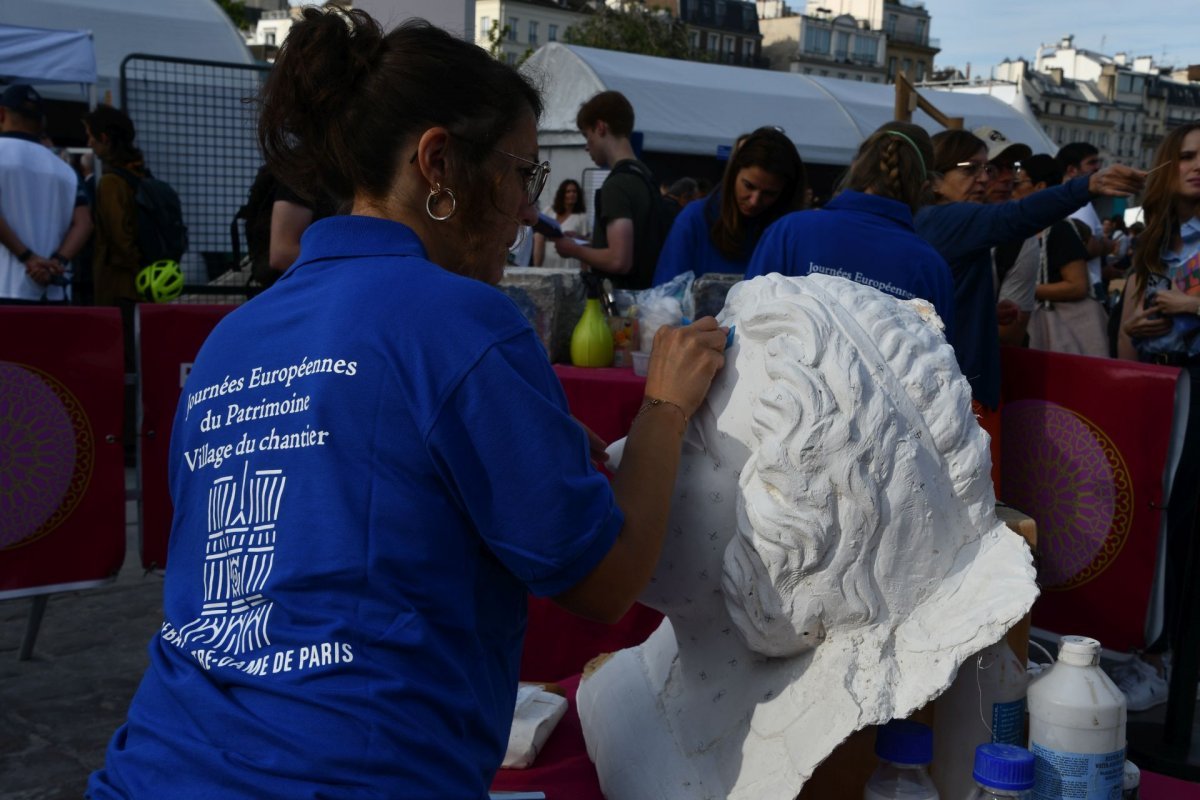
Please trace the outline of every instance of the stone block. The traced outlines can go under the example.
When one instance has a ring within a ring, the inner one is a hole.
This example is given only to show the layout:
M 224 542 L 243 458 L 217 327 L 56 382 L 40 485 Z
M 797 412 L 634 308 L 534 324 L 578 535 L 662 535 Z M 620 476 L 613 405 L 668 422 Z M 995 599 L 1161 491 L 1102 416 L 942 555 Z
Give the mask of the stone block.
M 586 298 L 584 286 L 578 270 L 529 267 L 508 267 L 499 286 L 516 304 L 534 328 L 547 351 L 552 363 L 569 363 L 571 335 L 584 309 Z

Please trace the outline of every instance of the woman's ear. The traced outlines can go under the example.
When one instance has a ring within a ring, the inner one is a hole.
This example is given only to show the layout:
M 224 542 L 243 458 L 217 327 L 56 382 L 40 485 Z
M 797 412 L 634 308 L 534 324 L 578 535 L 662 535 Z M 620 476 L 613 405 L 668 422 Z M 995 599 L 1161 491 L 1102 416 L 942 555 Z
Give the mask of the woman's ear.
M 418 169 L 425 181 L 431 186 L 444 184 L 448 173 L 448 153 L 450 145 L 451 134 L 445 127 L 437 126 L 425 131 L 418 140 L 416 158 L 416 162 Z

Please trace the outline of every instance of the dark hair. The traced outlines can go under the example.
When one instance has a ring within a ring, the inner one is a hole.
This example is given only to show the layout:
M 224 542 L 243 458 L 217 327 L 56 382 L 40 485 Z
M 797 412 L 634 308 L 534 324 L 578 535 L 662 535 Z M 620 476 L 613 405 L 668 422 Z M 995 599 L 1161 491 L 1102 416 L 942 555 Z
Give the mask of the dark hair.
M 738 209 L 736 194 L 737 175 L 745 169 L 755 166 L 783 179 L 784 184 L 776 202 L 756 218 L 753 227 L 760 231 L 784 214 L 799 209 L 802 202 L 807 180 L 803 162 L 795 146 L 787 136 L 773 127 L 763 127 L 752 132 L 731 156 L 723 176 L 719 215 L 710 230 L 710 237 L 717 250 L 728 258 L 737 259 L 744 257 L 747 246 L 747 221 Z
M 1034 184 L 1043 183 L 1049 186 L 1055 186 L 1061 183 L 1063 178 L 1063 170 L 1055 158 L 1047 154 L 1036 154 L 1020 161 L 1021 171 L 1026 174 Z
M 944 174 L 955 168 L 956 164 L 969 160 L 978 154 L 980 150 L 986 151 L 986 143 L 969 131 L 963 130 L 944 130 L 934 135 L 931 139 L 934 154 L 932 170 Z
M 671 183 L 667 191 L 667 196 L 677 199 L 684 197 L 694 197 L 698 190 L 698 185 L 695 179 L 688 177 L 682 177 Z
M 1094 234 L 1090 225 L 1082 220 L 1077 218 L 1068 218 L 1068 222 L 1073 225 L 1077 233 L 1081 240 L 1085 245 L 1089 243 Z
M 928 133 L 918 125 L 893 120 L 880 127 L 861 144 L 843 182 L 843 188 L 870 193 L 905 203 L 914 212 L 927 201 L 927 179 L 933 168 L 934 152 Z
M 443 126 L 452 133 L 451 160 L 458 170 L 459 205 L 471 204 L 485 184 L 481 166 L 492 154 L 496 142 L 509 132 L 527 109 L 539 116 L 543 107 L 538 92 L 514 69 L 489 56 L 487 52 L 419 19 L 408 20 L 387 33 L 366 12 L 329 6 L 326 10 L 306 7 L 284 43 L 262 91 L 258 137 L 269 168 L 293 190 L 307 198 L 327 195 L 342 203 L 360 192 L 370 197 L 383 197 L 392 185 L 397 171 L 410 158 L 400 150 L 404 143 L 430 127 Z
M 1200 129 L 1200 122 L 1193 122 L 1175 128 L 1168 132 L 1156 150 L 1150 173 L 1143 191 L 1142 205 L 1145 228 L 1138 238 L 1138 245 L 1133 257 L 1133 265 L 1141 287 L 1147 286 L 1150 273 L 1162 273 L 1161 252 L 1179 230 L 1182 222 L 1177 208 L 1176 197 L 1179 187 L 1178 169 L 1156 169 L 1166 164 L 1178 162 L 1185 137 L 1190 133 Z
M 551 209 L 557 214 L 582 213 L 586 212 L 586 207 L 583 194 L 583 190 L 579 183 L 573 179 L 568 178 L 561 182 L 555 194 Z M 573 208 L 567 209 L 565 205 L 565 200 L 566 190 L 569 185 L 575 185 L 577 195 L 575 204 Z
M 1075 142 L 1064 145 L 1054 157 L 1065 175 L 1068 168 L 1078 168 L 1083 160 L 1093 155 L 1099 155 L 1099 148 L 1084 142 Z
M 112 106 L 101 104 L 85 115 L 82 121 L 95 140 L 107 135 L 111 162 L 121 164 L 139 161 L 143 158 L 141 151 L 133 144 L 136 134 L 133 122 L 125 112 Z
M 635 122 L 634 110 L 627 98 L 619 92 L 610 90 L 596 94 L 581 106 L 576 118 L 576 125 L 581 131 L 593 129 L 599 121 L 605 122 L 611 134 L 615 136 L 628 138 L 632 133 Z
M 1109 220 L 1112 223 L 1115 230 L 1126 231 L 1127 227 L 1125 223 L 1124 216 L 1120 214 L 1117 214 L 1110 217 Z

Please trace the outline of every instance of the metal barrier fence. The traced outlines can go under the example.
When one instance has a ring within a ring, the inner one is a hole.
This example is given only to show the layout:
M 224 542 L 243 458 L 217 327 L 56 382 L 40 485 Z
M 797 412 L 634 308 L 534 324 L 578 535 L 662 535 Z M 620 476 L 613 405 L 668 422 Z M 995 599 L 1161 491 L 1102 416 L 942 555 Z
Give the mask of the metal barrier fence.
M 236 212 L 245 201 L 262 159 L 255 139 L 256 99 L 270 67 L 132 54 L 123 60 L 120 70 L 121 107 L 129 114 L 137 130 L 137 142 L 153 175 L 171 184 L 180 197 L 189 235 L 189 250 L 181 264 L 185 278 L 184 300 L 192 302 L 238 302 L 247 298 L 248 271 L 233 263 L 230 227 Z

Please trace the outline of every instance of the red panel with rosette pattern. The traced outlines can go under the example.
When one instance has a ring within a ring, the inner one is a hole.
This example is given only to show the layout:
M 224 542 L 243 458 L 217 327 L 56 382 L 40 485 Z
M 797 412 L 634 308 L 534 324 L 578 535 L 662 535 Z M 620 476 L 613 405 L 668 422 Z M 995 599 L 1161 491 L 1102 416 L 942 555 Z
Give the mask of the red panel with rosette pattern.
M 121 322 L 117 310 L 42 306 L 0 306 L 0 593 L 7 597 L 38 593 L 48 587 L 94 582 L 114 576 L 123 562 L 125 542 L 123 449 L 121 444 L 124 384 Z
M 1002 450 L 1003 501 L 1031 516 L 1037 523 L 1039 584 L 1043 592 L 1033 609 L 1033 625 L 1058 633 L 1092 636 L 1116 651 L 1144 647 L 1144 626 L 1156 561 L 1164 492 L 1162 479 L 1172 432 L 1173 409 L 1179 370 L 1124 361 L 1006 348 L 1003 357 L 1003 427 Z

